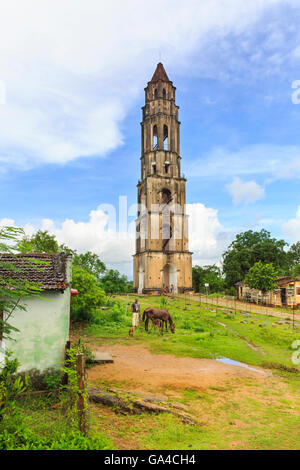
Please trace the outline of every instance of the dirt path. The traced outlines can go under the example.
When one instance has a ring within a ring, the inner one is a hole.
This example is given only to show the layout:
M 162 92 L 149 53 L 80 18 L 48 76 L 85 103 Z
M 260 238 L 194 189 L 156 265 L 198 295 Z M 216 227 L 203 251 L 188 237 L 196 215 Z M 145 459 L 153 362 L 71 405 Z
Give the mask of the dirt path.
M 113 383 L 118 383 L 124 386 L 127 390 L 149 392 L 164 391 L 168 389 L 176 390 L 189 389 L 202 390 L 211 386 L 221 385 L 233 379 L 252 377 L 258 380 L 266 380 L 271 375 L 268 371 L 254 367 L 257 371 L 248 369 L 238 366 L 224 364 L 215 360 L 190 358 L 181 358 L 170 355 L 159 355 L 153 354 L 143 346 L 137 345 L 128 346 L 124 345 L 107 345 L 94 346 L 92 350 L 101 351 L 109 351 L 112 355 L 114 360 L 114 364 L 109 364 L 96 366 L 88 371 L 88 379 L 90 383 L 98 380 Z

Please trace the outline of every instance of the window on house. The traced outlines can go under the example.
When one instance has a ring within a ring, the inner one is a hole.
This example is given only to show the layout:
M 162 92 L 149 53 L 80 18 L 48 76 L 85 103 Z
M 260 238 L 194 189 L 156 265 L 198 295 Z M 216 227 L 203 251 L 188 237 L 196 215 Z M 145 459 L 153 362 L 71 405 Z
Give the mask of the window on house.
M 155 174 L 157 169 L 156 164 L 154 164 L 153 166 L 152 164 L 153 172 Z

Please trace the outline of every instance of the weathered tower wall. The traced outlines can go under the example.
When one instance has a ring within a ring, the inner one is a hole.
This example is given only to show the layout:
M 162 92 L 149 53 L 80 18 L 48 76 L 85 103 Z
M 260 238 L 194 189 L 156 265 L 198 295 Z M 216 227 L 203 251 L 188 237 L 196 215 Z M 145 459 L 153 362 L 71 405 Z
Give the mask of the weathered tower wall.
M 178 119 L 178 107 L 175 102 L 175 93 L 176 89 L 168 78 L 162 64 L 158 64 L 157 68 L 151 81 L 145 89 L 145 105 L 143 109 L 141 153 L 141 179 L 138 184 L 138 217 L 136 223 L 137 238 L 136 243 L 136 253 L 134 257 L 134 289 L 138 292 L 151 293 L 168 287 L 170 291 L 183 292 L 192 289 L 192 255 L 188 248 L 188 218 L 185 213 L 186 195 L 186 179 L 181 176 L 180 135 L 180 123 Z

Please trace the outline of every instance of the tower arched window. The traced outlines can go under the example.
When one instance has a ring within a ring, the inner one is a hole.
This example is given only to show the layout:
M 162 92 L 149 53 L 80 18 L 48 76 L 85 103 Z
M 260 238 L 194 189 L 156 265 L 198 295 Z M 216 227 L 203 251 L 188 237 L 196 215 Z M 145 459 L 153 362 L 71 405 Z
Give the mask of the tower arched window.
M 171 191 L 169 189 L 165 188 L 162 191 L 162 203 L 164 204 L 168 204 L 172 199 Z
M 154 91 L 154 99 L 157 99 L 158 97 L 158 91 L 157 87 Z
M 158 136 L 157 125 L 154 125 L 153 128 L 153 150 L 157 150 L 158 146 Z
M 169 138 L 168 133 L 168 126 L 166 125 L 165 124 L 163 129 L 164 139 L 164 150 L 168 150 L 168 139 L 169 141 L 168 136 Z
M 166 91 L 167 90 L 163 89 L 163 99 L 166 99 Z

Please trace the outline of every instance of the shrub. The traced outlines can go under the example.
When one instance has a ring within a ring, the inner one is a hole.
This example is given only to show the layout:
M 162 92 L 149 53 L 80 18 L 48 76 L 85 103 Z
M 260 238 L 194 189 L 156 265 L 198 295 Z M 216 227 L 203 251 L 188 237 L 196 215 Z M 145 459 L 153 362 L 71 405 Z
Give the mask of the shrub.
M 164 309 L 166 308 L 168 304 L 168 300 L 165 296 L 161 296 L 160 302 L 160 306 L 163 310 Z
M 184 329 L 188 330 L 192 329 L 192 326 L 190 322 L 186 320 L 184 320 L 182 327 Z
M 92 322 L 99 325 L 103 325 L 120 324 L 125 320 L 125 314 L 124 307 L 120 302 L 116 301 L 115 301 L 108 310 L 103 311 L 99 310 L 95 311 L 92 318 Z
M 54 372 L 48 375 L 45 375 L 43 382 L 48 390 L 54 390 L 58 389 L 61 383 L 62 379 L 62 378 L 61 374 L 57 371 Z
M 73 274 L 72 287 L 78 290 L 79 293 L 76 297 L 72 298 L 71 305 L 71 317 L 73 321 L 79 321 L 88 322 L 92 321 L 95 310 L 99 307 L 106 304 L 106 296 L 103 288 L 99 286 L 97 279 L 94 275 L 77 266 L 73 266 Z
M 49 368 L 43 371 L 40 371 L 36 369 L 32 369 L 29 371 L 18 374 L 23 380 L 27 379 L 28 389 L 36 391 L 53 390 L 58 389 L 61 383 L 62 375 L 60 371 L 53 368 Z
M 107 439 L 100 435 L 90 436 L 92 437 L 85 436 L 76 430 L 72 430 L 62 433 L 57 431 L 53 433 L 53 435 L 46 437 L 40 437 L 30 430 L 20 415 L 18 414 L 8 420 L 4 420 L 1 427 L 0 438 L 0 450 L 101 450 L 108 449 L 111 444 Z

